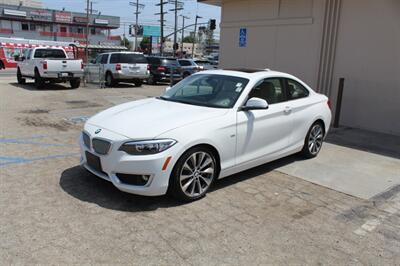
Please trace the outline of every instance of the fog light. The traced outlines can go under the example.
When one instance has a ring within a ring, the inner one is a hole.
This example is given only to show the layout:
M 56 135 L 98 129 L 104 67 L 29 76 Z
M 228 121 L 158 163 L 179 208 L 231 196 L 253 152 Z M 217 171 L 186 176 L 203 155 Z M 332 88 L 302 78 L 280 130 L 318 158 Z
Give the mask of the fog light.
M 142 175 L 142 180 L 146 183 L 147 183 L 150 177 L 151 176 L 146 175 Z

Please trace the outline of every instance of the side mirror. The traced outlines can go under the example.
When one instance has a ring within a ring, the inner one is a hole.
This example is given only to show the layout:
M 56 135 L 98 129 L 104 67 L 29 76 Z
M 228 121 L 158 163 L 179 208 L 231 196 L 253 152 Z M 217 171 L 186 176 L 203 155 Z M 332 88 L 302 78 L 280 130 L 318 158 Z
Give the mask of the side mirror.
M 265 110 L 269 108 L 267 101 L 263 99 L 254 97 L 250 99 L 245 103 L 247 104 L 240 109 L 244 111 L 257 110 Z
M 165 92 L 169 91 L 171 88 L 170 86 L 169 86 L 165 88 Z

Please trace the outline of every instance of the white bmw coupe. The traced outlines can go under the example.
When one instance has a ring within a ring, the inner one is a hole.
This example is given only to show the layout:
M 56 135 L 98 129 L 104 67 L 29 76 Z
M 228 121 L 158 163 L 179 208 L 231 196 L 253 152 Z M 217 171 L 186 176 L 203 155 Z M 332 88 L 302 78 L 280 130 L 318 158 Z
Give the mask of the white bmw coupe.
M 101 112 L 88 120 L 80 137 L 81 165 L 97 176 L 109 181 L 120 190 L 130 193 L 151 196 L 162 195 L 168 192 L 182 200 L 191 201 L 203 197 L 215 180 L 299 152 L 307 158 L 315 157 L 319 152 L 330 125 L 331 115 L 328 98 L 315 92 L 306 84 L 292 75 L 268 70 L 238 69 L 234 70 L 214 70 L 201 72 L 187 78 L 167 90 L 163 96 L 126 103 Z

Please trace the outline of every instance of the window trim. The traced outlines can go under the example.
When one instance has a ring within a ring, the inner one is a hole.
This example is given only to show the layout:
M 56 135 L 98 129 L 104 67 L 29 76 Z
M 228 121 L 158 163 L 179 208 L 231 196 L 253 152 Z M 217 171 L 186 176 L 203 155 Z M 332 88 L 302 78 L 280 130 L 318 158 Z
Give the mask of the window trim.
M 244 102 L 241 107 L 245 106 L 245 105 L 250 98 L 249 97 L 251 93 L 256 87 L 262 83 L 267 80 L 273 79 L 277 79 L 280 81 L 282 90 L 283 90 L 283 94 L 285 98 L 284 101 L 273 103 L 272 104 L 267 102 L 268 104 L 268 106 L 278 104 L 284 103 L 289 101 L 288 96 L 287 88 L 286 85 L 285 78 L 281 77 L 266 77 L 268 78 L 263 78 L 256 83 L 251 89 L 247 95 L 247 96 Z
M 310 91 L 305 85 L 298 81 L 292 78 L 283 78 L 284 82 L 284 83 L 286 94 L 287 101 L 293 101 L 303 99 L 310 97 L 311 92 Z M 307 91 L 307 95 L 306 96 L 294 99 L 291 98 L 289 94 L 289 81 L 292 81 L 300 85 Z

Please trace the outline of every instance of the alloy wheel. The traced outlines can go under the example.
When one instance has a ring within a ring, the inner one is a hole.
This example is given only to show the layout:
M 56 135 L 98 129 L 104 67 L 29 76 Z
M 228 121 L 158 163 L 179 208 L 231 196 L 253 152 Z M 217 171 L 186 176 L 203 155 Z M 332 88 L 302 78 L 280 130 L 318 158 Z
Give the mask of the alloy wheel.
M 185 195 L 191 198 L 197 197 L 204 194 L 210 186 L 214 178 L 216 170 L 215 163 L 212 156 L 205 152 L 201 151 L 192 154 L 185 162 L 181 170 L 180 177 L 180 184 L 181 188 Z
M 323 134 L 323 129 L 321 125 L 317 124 L 316 124 L 311 129 L 308 141 L 308 146 L 309 152 L 313 155 L 314 155 L 318 154 L 322 146 L 324 133 Z

